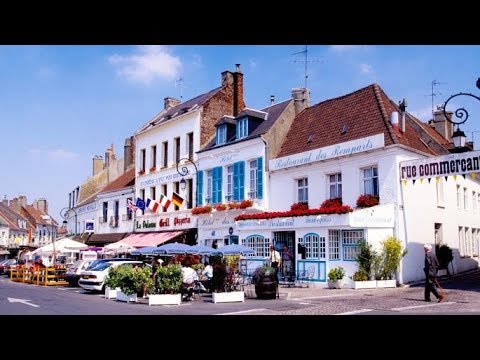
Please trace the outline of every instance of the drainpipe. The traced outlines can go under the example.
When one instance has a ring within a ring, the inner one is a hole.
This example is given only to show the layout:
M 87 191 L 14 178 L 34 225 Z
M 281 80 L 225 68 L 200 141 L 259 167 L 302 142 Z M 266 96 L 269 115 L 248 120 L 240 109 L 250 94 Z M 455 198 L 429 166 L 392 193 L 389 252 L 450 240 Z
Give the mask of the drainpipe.
M 269 191 L 265 190 L 269 188 L 269 169 L 268 148 L 269 150 L 268 142 L 264 139 L 263 134 L 260 136 L 261 140 L 265 143 L 264 150 L 264 167 L 265 171 L 264 172 L 265 174 L 264 179 L 265 181 L 263 187 L 263 192 L 264 194 L 263 199 L 264 209 L 268 209 L 267 205 L 269 201 Z

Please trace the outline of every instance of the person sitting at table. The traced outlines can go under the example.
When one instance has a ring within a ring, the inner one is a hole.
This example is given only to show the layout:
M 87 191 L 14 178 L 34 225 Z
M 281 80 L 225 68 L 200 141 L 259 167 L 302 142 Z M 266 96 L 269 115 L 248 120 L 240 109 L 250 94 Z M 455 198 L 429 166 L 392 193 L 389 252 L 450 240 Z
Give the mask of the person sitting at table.
M 184 262 L 182 268 L 182 277 L 183 275 L 181 294 L 182 292 L 182 299 L 184 296 L 184 299 L 188 301 L 192 300 L 194 287 L 195 285 L 195 281 L 199 281 L 198 276 L 196 272 L 193 268 L 190 267 L 190 263 Z
M 209 292 L 211 292 L 213 275 L 213 268 L 208 262 L 203 271 L 202 270 L 202 275 L 205 275 L 207 278 L 206 287 Z

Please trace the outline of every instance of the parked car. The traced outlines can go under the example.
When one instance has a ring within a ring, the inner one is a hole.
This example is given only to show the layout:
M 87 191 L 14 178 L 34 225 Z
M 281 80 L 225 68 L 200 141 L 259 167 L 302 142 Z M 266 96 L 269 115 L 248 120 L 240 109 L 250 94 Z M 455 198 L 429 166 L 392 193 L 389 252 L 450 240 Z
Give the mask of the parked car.
M 70 266 L 66 273 L 66 279 L 68 282 L 70 287 L 71 286 L 78 286 L 78 281 L 80 277 L 81 272 L 86 270 L 92 262 L 92 260 L 77 260 L 74 264 Z
M 12 268 L 16 268 L 17 264 L 17 259 L 12 259 L 11 261 L 4 265 L 4 273 L 10 276 L 10 271 Z
M 0 274 L 4 274 L 5 270 L 5 266 L 7 265 L 14 260 L 16 259 L 7 259 L 0 262 Z
M 81 272 L 80 278 L 78 281 L 79 286 L 85 290 L 92 291 L 99 291 L 104 292 L 105 289 L 104 280 L 111 266 L 118 266 L 124 264 L 145 264 L 141 261 L 128 260 L 123 259 L 123 261 L 110 261 L 102 262 L 95 267 L 91 270 L 86 270 Z
M 92 270 L 98 265 L 102 263 L 108 262 L 125 261 L 131 261 L 134 259 L 122 258 L 103 258 L 105 259 L 101 259 L 93 260 L 90 264 L 85 270 L 88 271 Z

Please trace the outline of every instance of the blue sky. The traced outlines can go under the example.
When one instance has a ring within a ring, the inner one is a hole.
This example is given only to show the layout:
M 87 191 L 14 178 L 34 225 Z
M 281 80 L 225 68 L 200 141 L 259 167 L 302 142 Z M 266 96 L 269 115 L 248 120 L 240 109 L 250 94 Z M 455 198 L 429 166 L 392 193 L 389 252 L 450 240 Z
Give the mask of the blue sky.
M 0 182 L 0 196 L 12 197 L 25 194 L 30 204 L 35 198 L 44 197 L 50 201 L 50 214 L 60 221 L 59 210 L 68 205 L 68 193 L 92 174 L 92 156 L 103 155 L 107 147 L 113 142 L 118 157 L 122 157 L 124 140 L 162 109 L 164 96 L 172 96 L 186 100 L 220 85 L 220 73 L 225 70 L 235 70 L 235 64 L 240 63 L 244 78 L 244 94 L 247 107 L 258 108 L 268 107 L 270 95 L 275 95 L 276 102 L 287 99 L 293 87 L 304 86 L 304 56 L 292 54 L 304 51 L 305 45 L 254 45 L 205 46 L 201 45 L 163 46 L 38 46 L 0 46 L 0 119 L 1 131 L 0 152 L 2 159 Z M 396 102 L 406 97 L 408 103 L 407 110 L 426 122 L 431 112 L 431 83 L 436 80 L 434 104 L 442 104 L 451 95 L 458 92 L 467 92 L 480 95 L 475 83 L 479 75 L 480 46 L 369 45 L 365 46 L 309 46 L 308 85 L 311 92 L 311 104 L 348 93 L 375 82 Z M 480 143 L 480 102 L 467 99 L 451 104 L 465 106 L 472 115 L 462 127 L 470 140 Z M 178 81 L 183 77 L 183 87 Z

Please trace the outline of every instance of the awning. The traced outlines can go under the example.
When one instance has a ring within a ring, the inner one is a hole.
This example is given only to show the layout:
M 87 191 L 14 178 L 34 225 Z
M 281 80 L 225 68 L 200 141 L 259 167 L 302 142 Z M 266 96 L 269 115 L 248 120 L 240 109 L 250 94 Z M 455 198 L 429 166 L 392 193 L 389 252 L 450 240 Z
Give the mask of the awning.
M 85 243 L 85 244 L 89 245 L 108 244 L 117 242 L 128 236 L 129 233 L 106 233 L 102 234 L 95 234 L 91 235 Z
M 0 249 L 0 255 L 7 255 L 11 253 L 7 250 L 1 249 Z
M 125 243 L 138 248 L 148 246 L 157 246 L 170 240 L 184 233 L 184 231 L 177 231 L 175 232 L 148 233 L 139 233 L 133 234 L 121 240 L 121 242 Z

